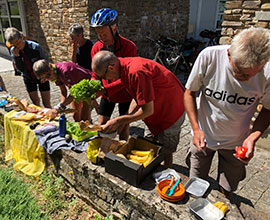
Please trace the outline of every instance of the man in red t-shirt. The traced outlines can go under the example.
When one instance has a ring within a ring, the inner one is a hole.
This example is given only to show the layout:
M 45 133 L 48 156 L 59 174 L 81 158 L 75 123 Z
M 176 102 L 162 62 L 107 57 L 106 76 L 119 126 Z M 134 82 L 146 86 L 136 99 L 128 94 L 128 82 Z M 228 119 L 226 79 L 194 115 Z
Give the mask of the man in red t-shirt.
M 139 57 L 118 58 L 112 53 L 108 51 L 100 51 L 93 57 L 92 64 L 92 68 L 98 77 L 108 80 L 116 80 L 120 79 L 128 92 L 133 99 L 130 106 L 128 114 L 117 117 L 108 121 L 103 128 L 106 131 L 112 131 L 117 129 L 123 125 L 142 119 L 146 124 L 153 135 L 153 136 L 157 138 L 163 146 L 162 151 L 164 155 L 164 165 L 167 167 L 171 167 L 172 163 L 172 153 L 176 151 L 177 146 L 179 142 L 180 128 L 184 120 L 184 102 L 183 104 L 184 87 L 176 77 L 176 76 L 163 66 L 152 60 Z
M 137 55 L 136 49 L 136 45 L 131 41 L 125 38 L 118 34 L 117 29 L 117 13 L 115 10 L 107 8 L 102 8 L 95 12 L 92 18 L 90 26 L 95 28 L 95 30 L 100 40 L 94 44 L 91 53 L 92 59 L 95 54 L 101 50 L 107 50 L 113 52 L 116 56 L 121 57 L 133 57 Z M 123 86 L 120 79 L 118 80 L 104 80 L 103 78 L 102 82 L 105 89 L 106 93 L 102 95 L 101 101 L 99 107 L 99 111 L 98 124 L 105 124 L 110 118 L 114 109 L 116 103 L 118 103 L 119 113 L 121 115 L 126 114 L 128 110 L 131 101 L 131 97 Z M 129 135 L 129 131 L 128 126 L 120 132 L 119 137 L 121 139 L 127 140 Z

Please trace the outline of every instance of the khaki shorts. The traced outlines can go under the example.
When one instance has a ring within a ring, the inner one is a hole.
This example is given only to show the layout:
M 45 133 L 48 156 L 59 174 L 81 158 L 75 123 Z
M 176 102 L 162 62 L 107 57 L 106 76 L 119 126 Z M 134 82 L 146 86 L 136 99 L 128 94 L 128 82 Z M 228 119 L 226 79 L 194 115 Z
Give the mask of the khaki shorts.
M 221 149 L 217 150 L 218 154 L 218 175 L 217 180 L 220 186 L 222 186 L 225 190 L 230 191 L 236 191 L 238 184 L 242 180 L 246 177 L 246 173 L 245 164 L 240 161 L 233 156 L 234 150 L 225 150 Z M 203 179 L 207 179 L 211 164 L 212 160 L 216 151 L 207 148 L 206 151 L 207 155 L 206 156 L 201 152 L 198 151 L 195 145 L 191 144 L 188 156 L 186 160 L 190 168 L 190 177 L 199 177 Z
M 172 126 L 160 133 L 154 137 L 154 140 L 159 142 L 162 146 L 161 153 L 165 154 L 169 154 L 175 152 L 179 143 L 180 137 L 181 127 L 185 119 L 185 112 Z

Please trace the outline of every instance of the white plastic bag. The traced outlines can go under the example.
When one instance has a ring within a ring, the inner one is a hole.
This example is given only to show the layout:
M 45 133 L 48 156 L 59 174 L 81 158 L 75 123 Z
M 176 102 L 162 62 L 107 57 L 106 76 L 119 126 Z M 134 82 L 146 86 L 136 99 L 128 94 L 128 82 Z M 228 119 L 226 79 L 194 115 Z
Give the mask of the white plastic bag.
M 160 182 L 162 180 L 167 179 L 171 179 L 171 176 L 174 176 L 175 181 L 179 180 L 180 178 L 180 177 L 174 169 L 171 169 L 169 168 L 160 172 L 157 172 L 153 174 L 153 178 L 155 179 L 156 183 Z

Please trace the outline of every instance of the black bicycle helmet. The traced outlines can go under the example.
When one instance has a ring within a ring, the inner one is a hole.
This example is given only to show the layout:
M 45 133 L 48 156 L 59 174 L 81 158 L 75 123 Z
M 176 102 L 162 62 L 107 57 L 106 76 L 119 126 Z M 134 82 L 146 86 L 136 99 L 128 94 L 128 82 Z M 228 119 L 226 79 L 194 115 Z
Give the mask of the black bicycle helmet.
M 117 19 L 118 15 L 116 11 L 112 9 L 108 8 L 104 8 L 97 10 L 93 16 L 92 17 L 90 26 L 95 28 L 96 27 L 109 26 L 117 23 Z

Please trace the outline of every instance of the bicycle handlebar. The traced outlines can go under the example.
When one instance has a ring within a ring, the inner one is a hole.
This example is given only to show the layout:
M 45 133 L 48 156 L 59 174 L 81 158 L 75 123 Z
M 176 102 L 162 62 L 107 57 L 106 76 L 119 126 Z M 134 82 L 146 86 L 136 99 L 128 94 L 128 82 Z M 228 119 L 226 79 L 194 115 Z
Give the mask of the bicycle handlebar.
M 170 43 L 171 38 L 169 38 L 161 36 L 160 39 L 157 40 L 152 38 L 148 36 L 146 36 L 146 40 L 147 39 L 155 44 L 157 47 L 165 49 L 170 48 L 177 46 L 178 46 L 177 43 L 178 42 L 172 39 L 173 41 L 173 43 Z M 173 44 L 175 45 L 172 45 Z
M 148 36 L 146 36 L 146 40 L 147 39 L 155 44 L 155 46 L 161 49 L 168 50 L 172 50 L 176 51 L 176 50 L 180 52 L 181 53 L 185 51 L 186 50 L 193 50 L 193 49 L 198 47 L 198 42 L 194 42 L 196 41 L 190 39 L 186 39 L 182 44 L 180 44 L 175 40 L 173 38 L 162 36 L 157 40 L 152 38 Z
M 148 36 L 146 36 L 146 40 L 147 39 L 156 44 L 157 46 L 162 47 L 163 47 L 162 43 L 158 40 L 156 40 Z

